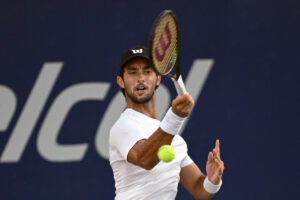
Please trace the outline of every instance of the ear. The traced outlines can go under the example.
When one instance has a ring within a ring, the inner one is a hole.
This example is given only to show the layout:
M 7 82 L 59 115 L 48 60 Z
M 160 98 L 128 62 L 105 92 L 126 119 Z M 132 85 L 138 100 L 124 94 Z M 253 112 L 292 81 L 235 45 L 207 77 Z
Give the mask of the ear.
M 160 84 L 161 80 L 161 75 L 157 75 L 157 79 L 156 86 L 158 86 Z
M 119 85 L 120 88 L 124 89 L 125 85 L 124 87 L 124 82 L 122 78 L 123 77 L 117 76 L 117 80 L 116 80 L 118 85 Z

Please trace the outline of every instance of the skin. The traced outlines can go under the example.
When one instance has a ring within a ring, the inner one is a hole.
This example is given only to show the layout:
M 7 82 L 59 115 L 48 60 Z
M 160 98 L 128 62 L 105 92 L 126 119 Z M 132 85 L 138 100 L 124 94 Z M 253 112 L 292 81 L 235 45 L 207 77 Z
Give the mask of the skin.
M 127 104 L 127 107 L 144 114 L 156 120 L 157 116 L 155 92 L 155 87 L 159 85 L 161 80 L 161 76 L 156 74 L 153 68 L 149 66 L 148 60 L 141 58 L 135 58 L 124 66 L 124 71 L 123 78 L 119 76 L 117 78 L 118 85 L 125 90 L 125 96 Z M 128 162 L 140 166 L 147 170 L 151 170 L 159 161 L 157 154 L 158 149 L 163 145 L 169 144 L 170 145 L 174 136 L 163 131 L 162 129 L 158 128 L 149 138 L 138 141 L 130 150 L 127 157 Z M 196 199 L 202 200 L 211 199 L 214 195 L 206 192 L 203 187 L 203 182 L 206 176 L 201 171 L 195 163 L 193 163 L 181 169 L 180 176 L 180 182 L 185 189 Z M 208 154 L 208 158 L 206 166 L 206 170 L 208 178 L 212 183 L 217 184 L 220 182 L 224 169 L 224 164 L 220 157 L 220 143 L 217 139 L 214 149 Z M 190 114 L 194 105 L 194 101 L 189 93 L 182 96 L 177 96 L 172 102 L 172 111 L 177 115 L 181 117 L 188 117 Z M 143 88 L 143 90 L 138 90 L 138 88 Z

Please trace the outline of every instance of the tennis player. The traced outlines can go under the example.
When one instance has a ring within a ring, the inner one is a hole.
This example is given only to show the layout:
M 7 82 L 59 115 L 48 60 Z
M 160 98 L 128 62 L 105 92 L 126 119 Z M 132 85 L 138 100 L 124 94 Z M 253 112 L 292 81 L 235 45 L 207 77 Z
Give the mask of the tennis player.
M 109 145 L 110 143 L 109 156 L 110 164 L 112 168 L 114 176 L 116 191 L 115 200 L 174 200 L 176 196 L 179 182 L 195 199 L 211 199 L 219 190 L 222 184 L 221 178 L 224 170 L 224 164 L 220 157 L 220 145 L 217 139 L 214 149 L 209 153 L 206 168 L 207 176 L 202 173 L 198 167 L 188 155 L 186 142 L 178 134 L 184 121 L 191 113 L 194 103 L 193 99 L 188 93 L 182 96 L 177 96 L 172 102 L 172 106 L 167 112 L 162 121 L 157 120 L 157 113 L 155 91 L 159 85 L 161 80 L 161 76 L 157 74 L 152 66 L 150 66 L 148 49 L 144 47 L 134 47 L 124 52 L 121 59 L 119 76 L 117 76 L 117 82 L 123 93 L 126 99 L 127 107 L 113 126 L 110 131 Z M 157 152 L 160 147 L 169 143 L 175 149 L 176 155 L 175 159 L 169 163 L 160 162 L 157 156 Z

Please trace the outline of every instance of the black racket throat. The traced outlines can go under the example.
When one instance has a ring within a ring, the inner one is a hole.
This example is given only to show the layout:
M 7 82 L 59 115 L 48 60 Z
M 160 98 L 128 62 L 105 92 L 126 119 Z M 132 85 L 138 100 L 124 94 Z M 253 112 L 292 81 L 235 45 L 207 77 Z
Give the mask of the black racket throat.
M 172 78 L 176 80 L 178 80 L 178 79 L 181 74 L 180 68 L 176 66 L 175 69 L 176 74 L 172 74 L 170 73 L 166 74 L 167 77 Z

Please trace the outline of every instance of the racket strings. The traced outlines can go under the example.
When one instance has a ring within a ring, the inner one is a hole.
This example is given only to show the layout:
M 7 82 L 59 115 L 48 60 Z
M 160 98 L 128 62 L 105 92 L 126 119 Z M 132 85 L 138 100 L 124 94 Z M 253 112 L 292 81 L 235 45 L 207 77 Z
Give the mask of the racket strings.
M 159 46 L 161 48 L 157 48 L 164 54 L 165 54 L 162 60 L 160 62 L 156 59 L 154 59 L 154 63 L 156 67 L 158 72 L 161 74 L 165 74 L 169 73 L 172 69 L 177 58 L 177 48 L 178 38 L 177 27 L 175 22 L 172 16 L 168 15 L 167 15 L 161 19 L 157 27 L 156 31 L 156 35 L 153 42 L 154 46 L 157 47 Z M 164 38 L 168 36 L 164 35 L 164 34 L 164 32 L 168 22 L 168 26 L 171 36 L 171 38 Z M 165 42 L 169 42 L 171 42 L 170 43 L 167 49 L 163 49 L 166 47 L 165 46 L 161 46 L 159 45 L 163 45 L 159 43 L 163 40 L 165 45 Z M 168 41 L 168 39 L 172 40 Z
M 166 59 L 165 59 L 163 64 L 161 65 L 165 66 L 164 69 L 164 73 L 169 73 L 169 72 L 173 67 L 175 62 L 172 60 L 177 57 L 176 52 L 177 54 L 176 49 L 177 49 L 176 46 L 176 41 L 175 43 L 170 50 L 166 56 Z
M 176 49 L 177 51 L 176 41 L 175 44 L 173 48 L 172 47 L 170 54 L 169 52 L 168 57 L 166 61 L 167 63 L 168 61 L 168 66 L 169 70 L 171 68 L 173 68 L 175 62 L 173 61 L 174 57 L 176 58 L 177 56 L 177 54 Z
M 167 57 L 161 65 L 163 68 L 164 73 L 169 73 L 169 71 L 173 68 L 174 62 L 172 61 L 174 56 L 174 53 L 176 49 L 176 47 L 174 48 L 172 48 L 170 52 L 167 56 Z

